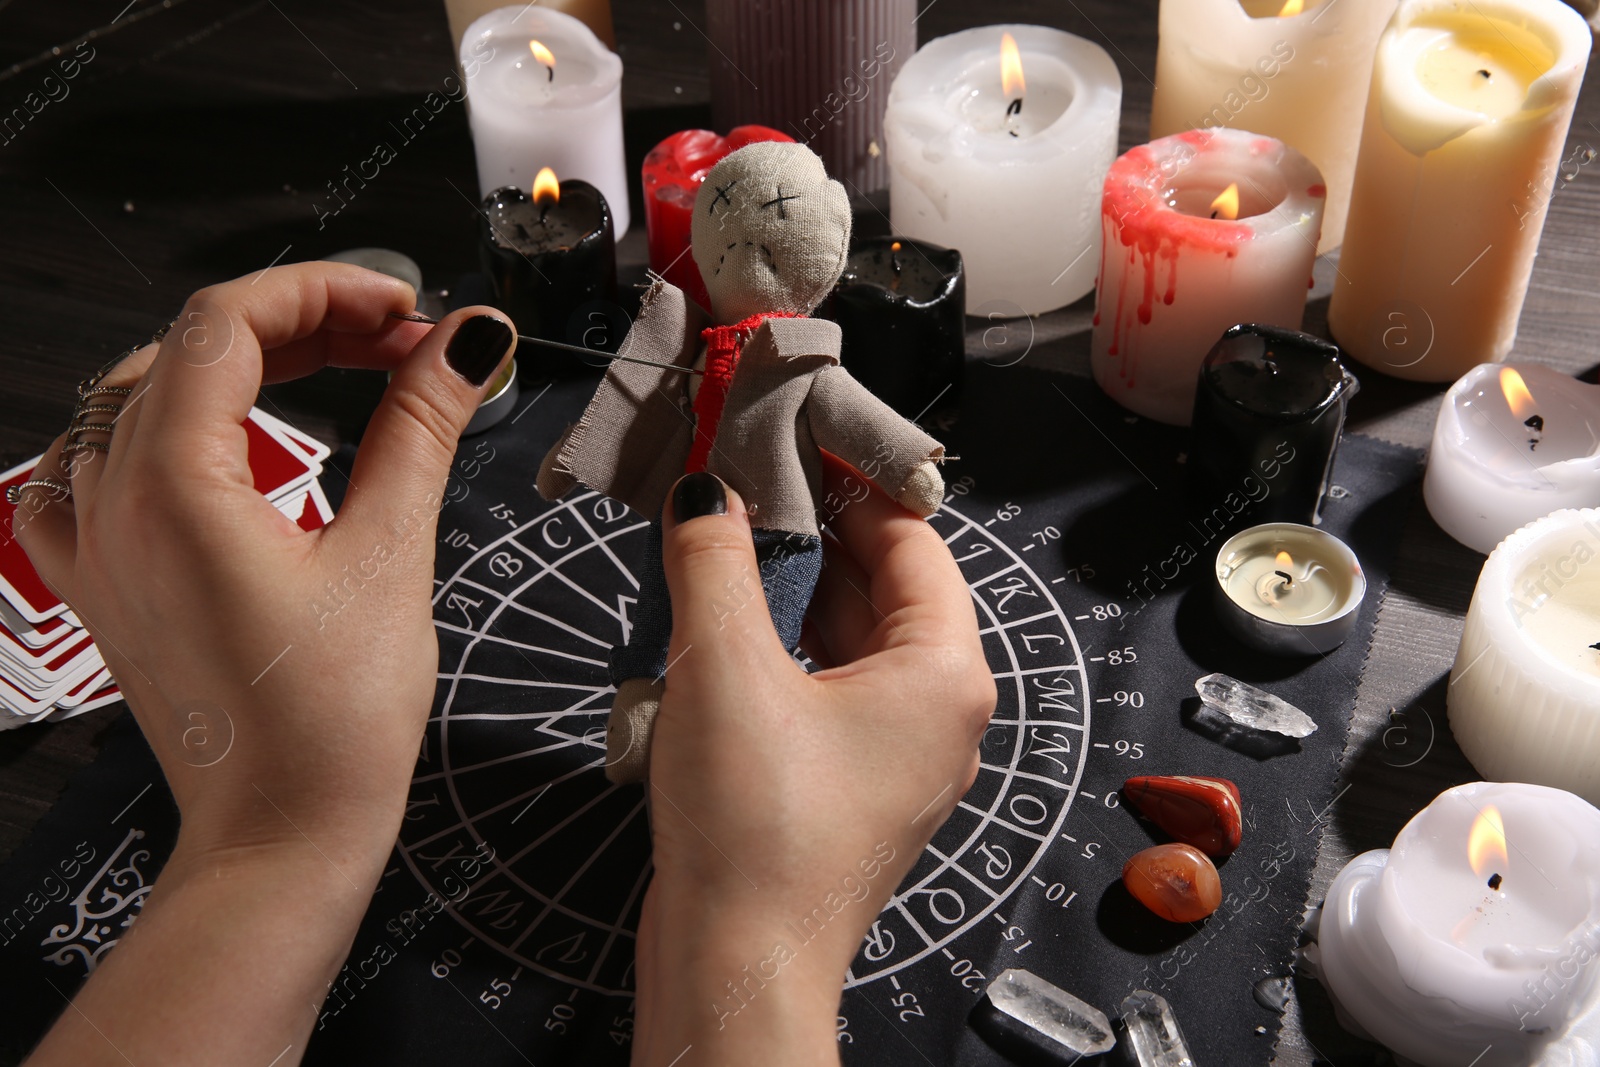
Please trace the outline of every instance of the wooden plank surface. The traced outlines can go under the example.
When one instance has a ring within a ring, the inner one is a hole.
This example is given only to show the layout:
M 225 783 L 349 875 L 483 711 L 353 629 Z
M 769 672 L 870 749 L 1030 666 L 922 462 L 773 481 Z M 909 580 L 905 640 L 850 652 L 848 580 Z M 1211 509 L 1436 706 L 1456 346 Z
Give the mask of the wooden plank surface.
M 419 260 L 429 286 L 449 286 L 474 267 L 475 176 L 464 108 L 449 106 L 413 141 L 392 126 L 454 71 L 442 5 L 433 0 L 325 4 L 306 0 L 137 0 L 93 5 L 0 0 L 0 115 L 9 111 L 82 42 L 94 52 L 68 89 L 0 145 L 0 459 L 9 465 L 40 451 L 67 423 L 76 381 L 174 314 L 190 292 L 210 282 L 363 244 L 394 246 Z M 1450 740 L 1444 719 L 1443 687 L 1480 557 L 1454 544 L 1419 510 L 1404 531 L 1400 558 L 1363 683 L 1342 795 L 1330 813 L 1319 873 L 1322 885 L 1354 851 L 1386 845 L 1403 821 L 1447 785 L 1475 777 Z M 1592 339 L 1600 322 L 1600 164 L 1590 164 L 1554 196 L 1515 355 L 1577 372 L 1597 363 Z M 631 161 L 668 131 L 709 122 L 703 0 L 615 0 Z M 975 25 L 1013 20 L 1057 26 L 1106 45 L 1124 79 L 1123 148 L 1146 140 L 1156 45 L 1156 0 L 922 0 L 919 41 Z M 115 711 L 109 708 L 63 724 L 0 734 L 0 859 L 9 854 L 53 802 L 68 775 L 94 757 L 97 735 Z M 373 376 L 330 372 L 309 383 L 273 389 L 272 400 L 306 429 L 330 441 L 355 438 L 378 391 Z M 1364 376 L 1351 429 L 1425 447 L 1441 390 Z M 1378 1053 L 1337 1030 L 1320 989 L 1303 982 L 1278 1055 L 1284 1064 L 1382 1062 Z M 1039 362 L 1084 374 L 1090 304 L 1086 301 L 1036 322 Z M 396 159 L 334 216 L 328 187 L 381 143 L 396 147 Z M 1590 73 L 1567 146 L 1600 145 L 1600 97 Z M 1307 329 L 1322 329 L 1332 264 L 1319 261 Z M 642 213 L 635 204 L 636 225 L 619 252 L 626 269 L 638 273 L 644 257 Z

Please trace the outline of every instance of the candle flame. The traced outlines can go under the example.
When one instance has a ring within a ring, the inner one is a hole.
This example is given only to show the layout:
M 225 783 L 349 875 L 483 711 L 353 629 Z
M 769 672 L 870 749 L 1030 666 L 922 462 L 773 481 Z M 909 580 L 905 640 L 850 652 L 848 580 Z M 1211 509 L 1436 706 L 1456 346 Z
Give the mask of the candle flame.
M 1289 17 L 1297 15 L 1303 11 L 1304 5 L 1303 0 L 1286 0 L 1282 8 L 1279 13 L 1278 17 Z
M 560 195 L 560 189 L 558 180 L 552 168 L 543 166 L 538 173 L 534 181 L 532 189 L 532 195 L 536 204 L 548 203 L 553 204 L 559 203 Z
M 1230 220 L 1237 220 L 1239 209 L 1239 197 L 1237 183 L 1231 183 L 1224 191 L 1215 198 L 1211 205 L 1214 218 L 1218 217 Z
M 1023 70 L 1018 47 L 1012 35 L 1008 32 L 1002 34 L 1000 56 L 1002 91 L 1007 98 L 1022 97 L 1025 93 L 1025 86 Z
M 1469 862 L 1474 872 L 1481 877 L 1490 874 L 1501 873 L 1508 862 L 1506 838 L 1502 817 L 1497 808 L 1491 805 L 1485 807 L 1474 821 L 1469 832 L 1468 849 Z
M 1291 555 L 1286 551 L 1281 550 L 1276 553 L 1275 561 L 1277 568 L 1284 570 L 1290 570 L 1294 564 Z
M 902 247 L 901 243 L 897 241 L 891 243 L 891 252 L 899 252 Z
M 553 70 L 556 65 L 556 61 L 552 52 L 543 44 L 537 40 L 529 39 L 529 49 L 536 61 Z
M 1520 373 L 1512 367 L 1506 366 L 1500 370 L 1500 386 L 1512 413 L 1517 419 L 1522 420 L 1534 411 L 1534 401 Z

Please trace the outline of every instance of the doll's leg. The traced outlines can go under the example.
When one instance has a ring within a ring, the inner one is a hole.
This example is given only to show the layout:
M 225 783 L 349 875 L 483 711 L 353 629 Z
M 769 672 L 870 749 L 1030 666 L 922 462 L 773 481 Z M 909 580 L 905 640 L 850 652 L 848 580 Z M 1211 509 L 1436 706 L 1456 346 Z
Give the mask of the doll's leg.
M 753 533 L 763 590 L 774 626 L 785 648 L 791 652 L 798 646 L 803 620 L 821 570 L 823 553 L 821 538 L 784 531 L 757 529 Z
M 610 677 L 618 691 L 607 724 L 607 778 L 618 784 L 643 781 L 647 777 L 649 745 L 664 686 L 663 681 L 672 626 L 671 606 L 662 563 L 662 529 L 658 521 L 648 527 L 643 561 L 638 574 L 640 587 L 628 643 L 613 647 L 610 658 Z

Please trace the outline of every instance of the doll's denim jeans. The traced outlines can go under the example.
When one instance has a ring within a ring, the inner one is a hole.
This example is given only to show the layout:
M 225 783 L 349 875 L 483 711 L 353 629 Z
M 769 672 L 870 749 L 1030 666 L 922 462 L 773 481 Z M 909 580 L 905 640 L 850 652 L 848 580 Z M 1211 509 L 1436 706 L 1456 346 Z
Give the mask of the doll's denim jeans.
M 762 587 L 773 624 L 786 650 L 793 651 L 798 646 L 802 623 L 822 566 L 823 554 L 821 538 L 798 533 L 756 528 L 753 533 Z M 672 610 L 662 563 L 662 528 L 658 521 L 648 527 L 644 557 L 639 574 L 640 586 L 629 643 L 612 648 L 609 673 L 614 686 L 635 678 L 659 679 L 665 675 L 672 624 Z M 748 606 L 760 610 L 753 590 L 732 586 L 719 592 L 716 612 L 725 622 Z

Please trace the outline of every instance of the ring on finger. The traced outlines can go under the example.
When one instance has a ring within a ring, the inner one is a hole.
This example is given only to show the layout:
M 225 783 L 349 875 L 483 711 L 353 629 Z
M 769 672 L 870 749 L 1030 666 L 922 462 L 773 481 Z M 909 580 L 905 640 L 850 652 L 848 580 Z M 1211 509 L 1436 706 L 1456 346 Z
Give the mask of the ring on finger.
M 46 477 L 44 478 L 31 478 L 15 486 L 8 487 L 6 491 L 7 502 L 14 506 L 20 503 L 22 493 L 29 488 L 47 490 L 53 499 L 70 500 L 73 494 L 71 486 L 56 479 Z

